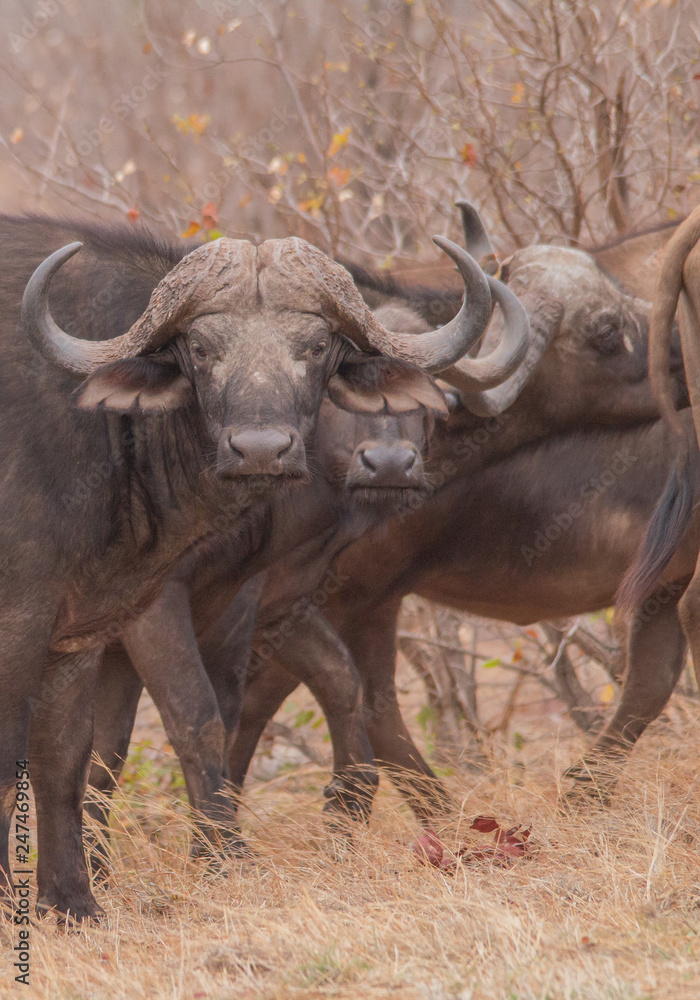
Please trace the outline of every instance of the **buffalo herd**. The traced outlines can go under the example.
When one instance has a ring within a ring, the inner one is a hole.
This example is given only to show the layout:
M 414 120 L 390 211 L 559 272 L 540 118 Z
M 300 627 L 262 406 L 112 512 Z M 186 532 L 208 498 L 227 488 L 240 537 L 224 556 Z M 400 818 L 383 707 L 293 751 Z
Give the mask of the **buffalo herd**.
M 333 746 L 333 776 L 325 791 L 327 819 L 342 828 L 369 815 L 380 769 L 386 770 L 424 822 L 456 806 L 412 740 L 399 711 L 394 677 L 397 617 L 403 596 L 412 592 L 464 611 L 521 624 L 585 613 L 618 603 L 629 617 L 626 668 L 620 701 L 607 727 L 569 775 L 571 799 L 610 795 L 624 755 L 664 707 L 680 674 L 688 642 L 700 658 L 700 527 L 693 510 L 700 491 L 700 381 L 700 211 L 682 223 L 593 252 L 533 245 L 499 263 L 476 211 L 461 201 L 465 248 L 436 237 L 462 282 L 459 294 L 336 262 L 299 238 L 251 242 L 222 238 L 195 248 L 139 227 L 0 216 L 1 454 L 0 906 L 13 898 L 11 836 L 19 761 L 30 774 L 38 817 L 37 910 L 76 920 L 100 916 L 89 878 L 107 873 L 106 834 L 85 851 L 82 817 L 86 783 L 103 792 L 84 807 L 101 823 L 127 751 L 141 690 L 149 690 L 182 766 L 196 821 L 194 855 L 246 854 L 237 818 L 238 793 L 262 730 L 289 693 L 303 681 L 326 715 Z

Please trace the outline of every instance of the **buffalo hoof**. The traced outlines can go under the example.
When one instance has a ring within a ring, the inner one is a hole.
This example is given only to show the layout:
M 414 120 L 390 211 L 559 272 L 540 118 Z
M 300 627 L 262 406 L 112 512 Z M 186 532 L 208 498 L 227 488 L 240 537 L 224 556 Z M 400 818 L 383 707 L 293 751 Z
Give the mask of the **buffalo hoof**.
M 569 768 L 563 776 L 572 780 L 572 786 L 559 799 L 560 809 L 565 812 L 573 812 L 593 806 L 608 808 L 611 804 L 616 781 L 614 777 L 608 772 L 594 770 L 590 765 L 580 764 Z
M 218 835 L 212 840 L 201 838 L 195 839 L 190 850 L 190 859 L 195 860 L 201 860 L 213 867 L 222 866 L 226 860 L 231 858 L 243 861 L 254 859 L 255 854 L 239 833 L 232 833 L 225 837 Z
M 335 814 L 335 818 L 343 817 L 357 823 L 368 823 L 370 817 L 374 795 L 377 786 L 375 781 L 364 782 L 358 781 L 349 782 L 335 777 L 324 789 L 323 796 L 327 800 L 323 808 L 323 814 Z
M 98 923 L 104 915 L 104 911 L 99 905 L 90 891 L 73 895 L 57 892 L 40 896 L 37 900 L 36 907 L 36 915 L 40 918 L 54 912 L 58 918 L 59 924 L 76 924 L 85 922 Z

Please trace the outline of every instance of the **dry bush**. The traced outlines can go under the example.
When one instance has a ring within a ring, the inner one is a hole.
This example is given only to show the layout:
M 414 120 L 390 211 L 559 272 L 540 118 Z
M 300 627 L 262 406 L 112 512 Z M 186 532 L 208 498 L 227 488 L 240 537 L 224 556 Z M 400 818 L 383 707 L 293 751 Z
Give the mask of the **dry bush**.
M 9 183 L 4 204 L 31 207 L 63 208 L 66 204 L 103 215 L 141 214 L 174 230 L 278 235 L 299 232 L 329 251 L 372 255 L 381 261 L 430 253 L 432 234 L 456 229 L 452 201 L 465 194 L 475 200 L 504 250 L 536 240 L 593 241 L 685 210 L 698 196 L 698 13 L 693 0 L 617 0 L 612 4 L 579 0 L 478 0 L 467 5 L 454 0 L 346 0 L 199 0 L 178 5 L 152 0 L 130 6 L 45 0 L 54 14 L 27 0 L 6 5 L 7 48 L 0 62 L 3 78 L 2 170 Z

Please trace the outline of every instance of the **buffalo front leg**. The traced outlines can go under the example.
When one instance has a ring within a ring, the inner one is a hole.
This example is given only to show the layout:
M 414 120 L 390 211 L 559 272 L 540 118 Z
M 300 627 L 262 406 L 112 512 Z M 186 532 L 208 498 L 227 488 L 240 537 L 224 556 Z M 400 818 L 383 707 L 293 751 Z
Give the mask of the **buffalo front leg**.
M 230 798 L 225 792 L 223 776 L 224 728 L 214 691 L 202 663 L 192 624 L 187 586 L 179 581 L 170 581 L 155 602 L 138 619 L 122 631 L 121 639 L 133 665 L 159 710 L 166 732 L 181 763 L 191 807 L 195 812 L 197 839 L 193 849 L 194 856 L 211 856 L 212 852 L 220 849 L 227 852 L 237 847 L 236 816 Z
M 236 733 L 230 745 L 227 756 L 227 775 L 235 791 L 240 795 L 253 755 L 267 723 L 273 717 L 288 695 L 292 693 L 300 683 L 299 679 L 291 675 L 273 660 L 264 660 L 259 662 L 245 686 L 240 713 L 240 718 Z
M 37 891 L 37 913 L 54 910 L 75 920 L 98 917 L 102 912 L 91 892 L 82 836 L 82 808 L 92 747 L 94 690 L 102 649 L 98 648 L 51 662 L 45 670 L 39 696 L 32 704 L 30 735 L 30 766 L 36 801 L 38 840 Z
M 18 787 L 18 781 L 24 782 L 26 767 L 17 767 L 27 761 L 29 753 L 30 707 L 31 699 L 38 696 L 43 668 L 47 657 L 49 630 L 47 626 L 42 637 L 39 624 L 28 616 L 25 625 L 26 635 L 11 636 L 11 623 L 0 620 L 0 628 L 3 639 L 0 667 L 0 703 L 2 715 L 0 729 L 0 911 L 9 908 L 13 889 L 12 870 L 17 868 L 15 842 L 10 853 L 10 833 L 19 791 L 26 792 L 26 786 Z M 33 778 L 33 764 L 28 770 Z
M 100 836 L 86 835 L 91 869 L 94 876 L 103 879 L 107 874 L 107 845 L 109 838 L 109 802 L 127 755 L 140 695 L 144 687 L 124 648 L 120 648 L 104 653 L 97 677 L 95 696 L 93 756 L 99 758 L 90 765 L 88 786 L 99 794 L 99 799 L 88 800 L 84 811 L 103 827 Z
M 323 811 L 339 811 L 355 819 L 368 820 L 378 782 L 372 748 L 365 725 L 362 700 L 362 684 L 349 651 L 320 612 L 310 608 L 307 620 L 301 625 L 295 625 L 294 630 L 275 655 L 280 666 L 307 686 L 320 705 L 326 719 L 333 746 L 333 779 L 324 792 L 327 802 Z M 282 622 L 278 627 L 281 631 L 286 623 Z
M 353 609 L 352 615 L 343 614 L 343 622 L 336 627 L 349 649 L 362 681 L 364 693 L 364 719 L 376 763 L 387 771 L 418 817 L 427 822 L 453 808 L 453 801 L 414 743 L 405 725 L 399 709 L 395 684 L 396 646 L 396 631 L 400 600 L 393 600 L 377 608 Z
M 636 742 L 650 723 L 654 721 L 665 707 L 676 685 L 685 661 L 686 643 L 679 617 L 678 603 L 684 589 L 683 584 L 671 583 L 658 588 L 635 613 L 630 623 L 627 646 L 627 664 L 618 706 L 606 728 L 580 761 L 568 769 L 565 776 L 574 779 L 575 785 L 566 798 L 571 800 L 592 795 L 604 802 L 608 802 L 621 768 Z

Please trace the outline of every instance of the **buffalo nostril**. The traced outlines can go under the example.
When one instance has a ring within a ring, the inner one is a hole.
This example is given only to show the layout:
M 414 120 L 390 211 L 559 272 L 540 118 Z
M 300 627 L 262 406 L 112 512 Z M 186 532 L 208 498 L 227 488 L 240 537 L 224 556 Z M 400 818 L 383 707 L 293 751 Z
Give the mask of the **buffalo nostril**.
M 287 435 L 287 441 L 284 443 L 282 443 L 276 457 L 281 459 L 292 448 L 293 442 L 291 435 Z
M 235 455 L 242 459 L 246 456 L 243 450 L 236 447 L 233 436 L 229 436 L 227 442 L 230 449 Z
M 369 472 L 376 473 L 377 467 L 368 456 L 364 450 L 359 452 L 358 458 L 362 466 L 368 470 Z
M 407 450 L 407 453 L 402 465 L 403 471 L 408 472 L 413 468 L 416 462 L 417 454 L 414 450 Z

